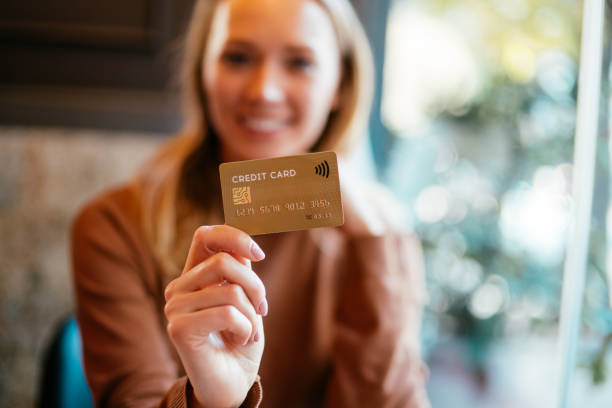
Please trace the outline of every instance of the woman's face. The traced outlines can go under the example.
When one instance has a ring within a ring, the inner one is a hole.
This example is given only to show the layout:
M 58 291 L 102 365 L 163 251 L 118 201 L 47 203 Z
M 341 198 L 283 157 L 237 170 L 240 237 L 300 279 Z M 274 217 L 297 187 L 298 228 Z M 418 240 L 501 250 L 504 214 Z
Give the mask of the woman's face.
M 341 74 L 339 49 L 333 26 L 325 10 L 313 0 L 227 0 L 220 3 L 214 18 L 203 64 L 203 81 L 210 120 L 221 142 L 223 161 L 251 159 L 305 153 L 316 143 L 327 122 L 330 111 L 337 103 Z

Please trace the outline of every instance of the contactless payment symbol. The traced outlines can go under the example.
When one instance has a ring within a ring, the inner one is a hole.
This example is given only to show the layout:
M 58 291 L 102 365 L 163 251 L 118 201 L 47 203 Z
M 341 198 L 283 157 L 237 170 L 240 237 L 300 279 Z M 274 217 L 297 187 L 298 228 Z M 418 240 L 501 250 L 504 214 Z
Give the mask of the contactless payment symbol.
M 327 160 L 325 160 L 319 164 L 315 167 L 315 173 L 323 177 L 328 178 L 330 173 L 329 166 Z
M 248 204 L 252 202 L 251 197 L 250 186 L 246 186 L 244 187 L 236 187 L 232 189 L 232 195 L 234 205 L 239 205 Z

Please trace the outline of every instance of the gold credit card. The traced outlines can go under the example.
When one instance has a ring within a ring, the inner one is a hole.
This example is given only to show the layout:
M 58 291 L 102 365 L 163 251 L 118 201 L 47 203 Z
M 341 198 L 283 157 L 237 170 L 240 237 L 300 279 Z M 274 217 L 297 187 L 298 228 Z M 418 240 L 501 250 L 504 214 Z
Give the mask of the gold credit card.
M 335 152 L 320 152 L 301 155 L 266 159 L 224 163 L 219 166 L 225 219 L 226 224 L 240 229 L 252 235 L 305 229 L 318 227 L 343 225 L 344 221 L 339 181 L 337 158 Z

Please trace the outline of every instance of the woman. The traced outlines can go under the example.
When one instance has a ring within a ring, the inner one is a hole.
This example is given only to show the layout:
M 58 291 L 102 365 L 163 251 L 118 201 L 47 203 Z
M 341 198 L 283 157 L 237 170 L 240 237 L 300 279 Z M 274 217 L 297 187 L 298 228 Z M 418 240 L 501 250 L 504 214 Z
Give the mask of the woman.
M 196 4 L 186 40 L 183 78 L 188 124 L 185 131 L 165 146 L 131 183 L 102 195 L 84 208 L 76 220 L 73 233 L 73 266 L 86 372 L 96 403 L 101 406 L 227 407 L 260 405 L 262 396 L 265 407 L 322 406 L 339 407 L 428 406 L 418 344 L 421 309 L 424 296 L 418 240 L 393 230 L 387 207 L 361 189 L 348 189 L 350 175 L 342 175 L 345 226 L 252 237 L 223 223 L 217 166 L 220 162 L 297 154 L 318 150 L 333 150 L 345 154 L 363 132 L 371 94 L 371 60 L 366 39 L 352 8 L 345 0 L 201 0 Z

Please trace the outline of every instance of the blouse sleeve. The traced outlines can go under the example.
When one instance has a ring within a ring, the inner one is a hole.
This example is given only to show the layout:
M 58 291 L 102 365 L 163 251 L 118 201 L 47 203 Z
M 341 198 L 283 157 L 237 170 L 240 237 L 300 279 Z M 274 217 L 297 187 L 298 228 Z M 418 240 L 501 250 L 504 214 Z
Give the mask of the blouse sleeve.
M 191 385 L 186 377 L 179 377 L 179 370 L 172 349 L 165 331 L 159 298 L 147 280 L 141 247 L 133 229 L 122 213 L 111 207 L 97 204 L 86 207 L 77 218 L 73 226 L 72 245 L 73 274 L 77 305 L 77 315 L 83 341 L 83 355 L 86 374 L 97 407 L 187 407 L 191 391 Z M 258 382 L 251 390 L 244 405 L 257 406 L 261 398 L 261 388 Z
M 420 328 L 425 292 L 421 248 L 417 237 L 394 233 L 383 236 L 365 236 L 348 239 L 344 271 L 335 318 L 335 334 L 333 346 L 333 371 L 326 398 L 327 407 L 354 407 L 358 406 L 424 408 L 429 406 L 425 385 L 427 370 L 421 359 L 420 350 Z

